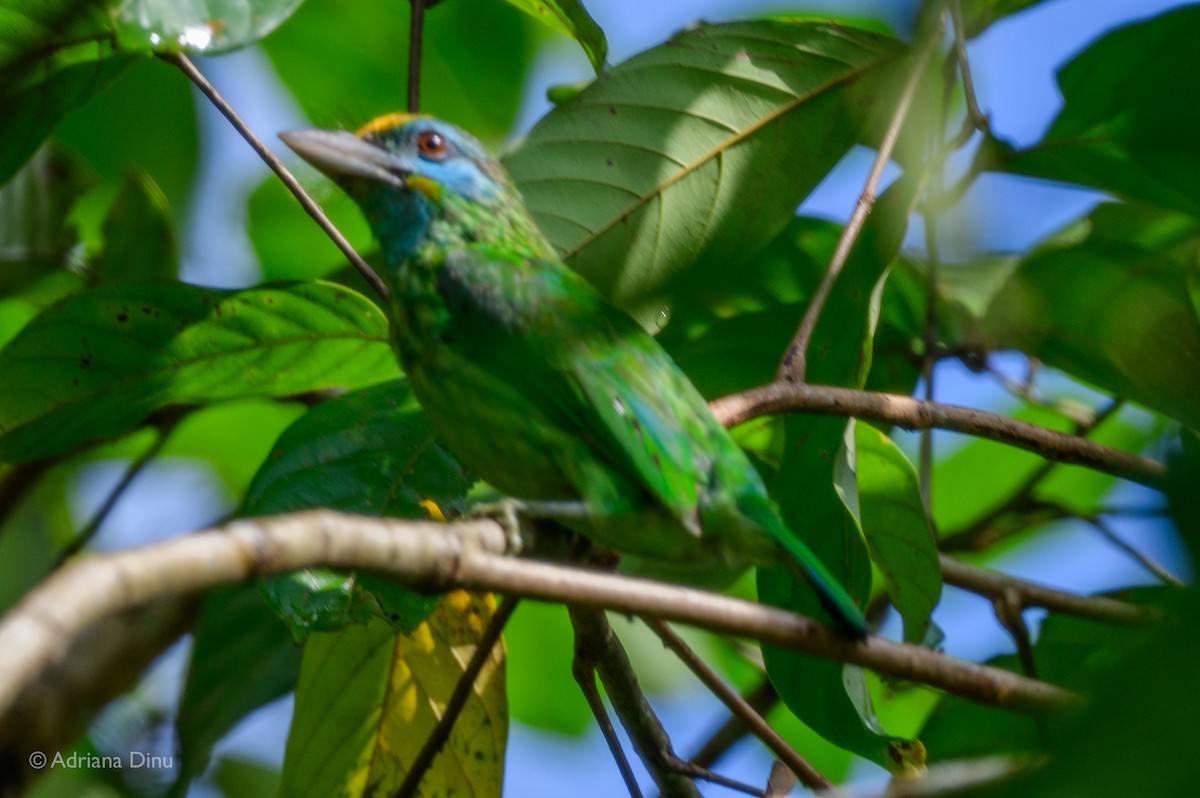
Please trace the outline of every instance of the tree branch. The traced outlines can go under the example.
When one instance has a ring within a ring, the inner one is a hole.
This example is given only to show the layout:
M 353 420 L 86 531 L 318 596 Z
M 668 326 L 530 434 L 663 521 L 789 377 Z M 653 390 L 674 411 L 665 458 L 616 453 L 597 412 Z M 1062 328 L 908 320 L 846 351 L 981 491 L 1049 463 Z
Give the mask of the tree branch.
M 813 619 L 786 611 L 695 589 L 500 556 L 506 549 L 506 534 L 495 521 L 477 520 L 446 524 L 353 516 L 327 511 L 311 511 L 263 519 L 241 519 L 221 527 L 148 546 L 72 562 L 36 587 L 0 621 L 0 718 L 41 670 L 60 661 L 66 647 L 87 624 L 104 615 L 136 607 L 162 596 L 176 595 L 309 567 L 369 570 L 388 575 L 417 590 L 446 590 L 459 587 L 613 610 L 696 626 L 736 637 L 755 639 L 828 659 L 860 665 L 885 675 L 922 683 L 982 703 L 1038 717 L 1076 705 L 1078 698 L 1067 690 L 997 669 L 964 661 L 930 650 L 874 637 L 855 642 Z
M 811 790 L 829 789 L 833 784 L 788 744 L 745 699 L 727 684 L 666 623 L 656 619 L 644 619 L 649 626 L 662 640 L 727 708 L 786 765 L 805 787 Z
M 1161 463 L 1073 436 L 996 414 L 954 405 L 924 401 L 905 396 L 830 386 L 816 386 L 796 383 L 776 382 L 715 400 L 709 406 L 723 424 L 730 426 L 764 415 L 786 412 L 801 412 L 857 418 L 896 425 L 909 430 L 933 427 L 960 432 L 1026 449 L 1054 462 L 1080 465 L 1159 489 L 1166 472 Z
M 747 725 L 736 715 L 732 715 L 717 729 L 712 733 L 691 758 L 691 762 L 701 767 L 710 768 L 731 748 L 749 732 Z M 740 698 L 757 714 L 764 717 L 778 701 L 778 694 L 769 679 L 764 678 L 758 686 Z
M 59 660 L 39 671 L 16 701 L 0 712 L 0 795 L 23 794 L 24 788 L 45 773 L 29 766 L 30 754 L 65 750 L 77 741 L 95 714 L 113 699 L 131 690 L 144 670 L 170 646 L 192 628 L 199 603 L 195 595 L 158 599 L 127 611 L 107 615 L 80 629 L 74 637 L 61 639 Z
M 320 207 L 307 193 L 278 157 L 263 143 L 212 84 L 207 79 L 187 56 L 181 53 L 162 53 L 159 57 L 180 69 L 225 117 L 296 198 L 307 213 L 322 229 L 381 298 L 387 300 L 389 292 L 382 280 L 357 252 L 328 218 Z
M 941 553 L 939 558 L 944 580 L 949 584 L 994 599 L 1001 599 L 1013 594 L 1019 601 L 1020 607 L 1039 607 L 1052 611 L 1103 622 L 1125 625 L 1149 622 L 1160 616 L 1153 610 L 1103 596 L 1084 596 L 1054 589 L 967 564 Z
M 854 209 L 837 243 L 829 264 L 820 284 L 810 301 L 800 325 L 777 370 L 776 379 L 803 383 L 806 378 L 807 350 L 824 305 L 852 250 L 875 203 L 881 178 L 897 142 L 927 62 L 940 43 L 945 13 L 939 14 L 939 21 L 929 33 L 913 61 L 911 70 L 880 144 L 876 157 Z
M 617 639 L 602 610 L 571 605 L 568 609 L 575 634 L 576 657 L 597 673 L 605 687 L 615 712 L 629 736 L 631 743 L 654 780 L 663 798 L 699 798 L 700 794 L 693 780 L 679 772 L 672 764 L 678 761 L 669 738 L 641 689 L 625 650 Z

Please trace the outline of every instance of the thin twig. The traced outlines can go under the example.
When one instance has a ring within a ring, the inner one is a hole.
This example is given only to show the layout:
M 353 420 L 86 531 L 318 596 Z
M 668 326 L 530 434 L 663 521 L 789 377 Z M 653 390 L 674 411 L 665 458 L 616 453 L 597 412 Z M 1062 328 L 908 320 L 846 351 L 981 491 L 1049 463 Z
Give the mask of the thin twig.
M 1034 492 L 1044 479 L 1057 467 L 1058 463 L 1050 459 L 1040 465 L 1000 504 L 964 528 L 944 536 L 939 545 L 944 550 L 978 549 L 998 541 L 1002 536 L 983 537 L 1000 519 L 1012 513 L 1035 512 L 1046 515 L 1045 521 L 1056 520 L 1070 515 L 1064 511 L 1034 499 Z M 1120 409 L 1123 403 L 1121 399 L 1115 399 L 1087 420 L 1076 420 L 1073 434 L 1080 439 L 1084 438 Z
M 1033 644 L 1029 629 L 1023 615 L 1024 603 L 1020 594 L 1016 589 L 1011 589 L 994 596 L 992 602 L 995 615 L 1000 624 L 1008 631 L 1016 646 L 1019 660 L 1024 674 L 1031 678 L 1038 678 Z
M 749 731 L 749 727 L 736 715 L 732 715 L 705 741 L 689 760 L 699 766 L 709 768 L 716 764 L 725 753 L 742 739 Z M 779 700 L 778 694 L 770 680 L 764 678 L 758 686 L 742 697 L 753 711 L 764 717 Z
M 120 479 L 88 522 L 69 543 L 60 550 L 55 558 L 54 568 L 61 567 L 65 562 L 79 552 L 89 543 L 127 489 L 148 464 L 161 452 L 167 441 L 172 430 L 171 425 L 155 429 L 156 437 L 141 455 L 131 462 Z
M 824 305 L 876 201 L 879 183 L 893 151 L 924 72 L 925 65 L 940 41 L 944 23 L 944 12 L 913 60 L 910 73 L 881 142 L 874 162 L 852 213 L 838 241 L 828 267 L 806 310 L 800 325 L 777 370 L 776 379 L 802 383 L 806 380 L 807 350 Z
M 493 650 L 520 600 L 515 596 L 509 595 L 504 597 L 480 638 L 473 653 L 457 683 L 434 729 L 427 738 L 400 786 L 394 794 L 394 798 L 410 798 L 415 795 L 422 779 L 448 740 L 454 726 L 474 688 L 477 678 L 492 655 Z
M 1054 462 L 1076 464 L 1159 489 L 1166 472 L 1161 463 L 1073 436 L 996 414 L 954 405 L 922 401 L 906 396 L 836 387 L 776 382 L 715 400 L 709 406 L 724 425 L 731 426 L 760 416 L 783 412 L 805 412 L 825 415 L 848 416 L 896 425 L 908 430 L 934 427 L 960 432 L 1026 449 Z
M 577 655 L 572 661 L 572 674 L 591 711 L 631 798 L 644 798 L 640 787 L 596 685 L 596 676 L 594 664 Z
M 1115 531 L 1099 517 L 1086 519 L 1091 527 L 1101 534 L 1104 538 L 1131 558 L 1165 584 L 1180 587 L 1184 585 L 1183 581 L 1149 556 L 1139 550 L 1117 535 Z
M 411 8 L 408 67 L 407 102 L 407 109 L 409 113 L 417 113 L 420 109 L 420 89 L 424 18 L 426 6 L 426 0 L 409 0 Z
M 765 744 L 799 779 L 810 790 L 831 788 L 833 784 L 797 752 L 734 690 L 699 657 L 665 622 L 652 618 L 642 618 L 645 622 L 680 659 L 684 662 L 709 690 Z
M 387 300 L 388 289 L 382 280 L 354 249 L 328 218 L 320 207 L 307 193 L 278 157 L 271 152 L 188 57 L 181 53 L 163 53 L 158 57 L 179 68 L 226 118 L 297 199 L 306 212 L 312 217 L 382 299 Z
M 571 604 L 568 609 L 575 634 L 576 658 L 585 661 L 598 674 L 605 687 L 614 710 L 629 736 L 631 743 L 654 780 L 663 798 L 701 798 L 692 777 L 681 772 L 669 738 L 641 689 L 623 646 L 616 637 L 602 610 Z
M 973 129 L 985 132 L 989 129 L 989 122 L 987 117 L 980 108 L 978 103 L 966 48 L 966 39 L 961 8 L 960 0 L 951 0 L 949 5 L 954 33 L 956 58 L 962 82 L 967 112 L 967 121 Z
M 1123 625 L 1143 623 L 1156 619 L 1158 615 L 1154 610 L 1103 596 L 1086 596 L 1057 590 L 962 562 L 945 554 L 939 554 L 939 563 L 946 583 L 993 599 L 1011 594 L 1018 596 L 1020 608 L 1039 607 L 1052 611 L 1103 622 Z
M 922 683 L 978 702 L 1034 716 L 1053 714 L 1078 703 L 1078 698 L 1068 691 L 1003 670 L 964 661 L 932 650 L 875 637 L 855 642 L 816 620 L 780 609 L 696 589 L 503 556 L 509 546 L 505 531 L 493 521 L 475 520 L 447 524 L 364 517 L 319 510 L 268 518 L 248 519 L 139 548 L 74 560 L 33 588 L 0 622 L 0 718 L 33 677 L 57 661 L 67 643 L 94 619 L 157 599 L 317 566 L 384 573 L 409 587 L 443 592 L 458 587 L 606 609 L 696 626 L 742 639 L 753 639 L 836 661 L 860 665 L 883 675 Z

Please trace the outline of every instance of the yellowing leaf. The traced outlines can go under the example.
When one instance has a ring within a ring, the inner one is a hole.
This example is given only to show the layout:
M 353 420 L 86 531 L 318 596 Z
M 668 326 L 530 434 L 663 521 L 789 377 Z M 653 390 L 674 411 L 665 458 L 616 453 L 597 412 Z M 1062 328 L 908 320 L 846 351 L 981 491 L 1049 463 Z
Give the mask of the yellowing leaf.
M 457 591 L 448 595 L 426 622 L 406 637 L 379 620 L 335 633 L 314 634 L 306 645 L 282 776 L 281 797 L 304 796 L 389 796 L 395 792 L 444 711 L 444 707 L 496 609 L 494 597 Z M 450 738 L 426 775 L 417 794 L 425 798 L 454 795 L 478 798 L 500 797 L 508 720 L 502 644 L 498 644 L 475 682 L 474 691 L 454 725 Z

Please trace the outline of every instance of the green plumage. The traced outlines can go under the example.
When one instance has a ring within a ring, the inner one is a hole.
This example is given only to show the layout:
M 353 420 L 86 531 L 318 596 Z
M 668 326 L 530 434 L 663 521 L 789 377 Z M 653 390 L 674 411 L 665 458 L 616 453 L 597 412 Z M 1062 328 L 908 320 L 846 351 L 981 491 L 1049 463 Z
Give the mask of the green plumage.
M 420 116 L 394 115 L 370 123 L 357 134 L 307 131 L 283 135 L 297 152 L 335 179 L 362 207 L 388 258 L 395 346 L 418 399 L 451 450 L 497 489 L 525 501 L 584 501 L 588 520 L 571 524 L 582 533 L 621 552 L 623 569 L 696 581 L 719 582 L 750 566 L 791 561 L 812 585 L 839 626 L 856 635 L 865 634 L 865 622 L 853 600 L 778 516 L 756 471 L 664 349 L 628 317 L 608 304 L 579 276 L 564 265 L 531 220 L 500 166 L 468 135 L 444 122 Z

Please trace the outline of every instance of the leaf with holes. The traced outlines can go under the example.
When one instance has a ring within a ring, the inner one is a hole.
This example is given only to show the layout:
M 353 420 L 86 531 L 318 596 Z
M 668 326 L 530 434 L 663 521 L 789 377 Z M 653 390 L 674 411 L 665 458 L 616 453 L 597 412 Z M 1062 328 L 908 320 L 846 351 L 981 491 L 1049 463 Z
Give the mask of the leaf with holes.
M 438 514 L 463 510 L 466 493 L 476 479 L 441 444 L 404 379 L 368 388 L 316 406 L 286 430 L 249 487 L 242 513 L 254 517 L 322 507 L 360 514 L 412 518 L 428 518 L 430 501 L 436 505 Z M 300 640 L 315 631 L 333 631 L 378 614 L 405 632 L 417 627 L 441 597 L 421 597 L 380 578 L 364 575 L 352 576 L 323 569 L 311 569 L 265 580 L 262 587 L 270 604 Z
M 334 284 L 312 282 L 258 287 L 234 292 L 212 290 L 179 283 L 118 283 L 65 299 L 30 322 L 0 353 L 0 461 L 25 462 L 66 452 L 84 443 L 128 432 L 160 408 L 259 396 L 287 396 L 305 392 L 363 386 L 396 377 L 398 370 L 389 344 L 387 322 L 376 306 L 360 295 Z
M 855 141 L 855 104 L 872 105 L 877 68 L 898 54 L 894 40 L 846 27 L 809 21 L 767 20 L 716 25 L 700 24 L 608 71 L 573 99 L 548 113 L 504 161 L 540 228 L 570 264 L 619 305 L 639 313 L 668 280 L 700 257 L 734 268 L 781 232 L 801 202 Z
M 305 649 L 296 697 L 296 707 L 284 760 L 280 794 L 283 798 L 393 796 L 439 718 L 479 639 L 495 611 L 494 598 L 455 591 L 413 634 L 405 636 L 381 621 L 311 637 Z M 473 691 L 442 750 L 423 779 L 419 795 L 468 795 L 477 798 L 500 797 L 508 725 L 503 645 L 498 643 L 475 683 Z

